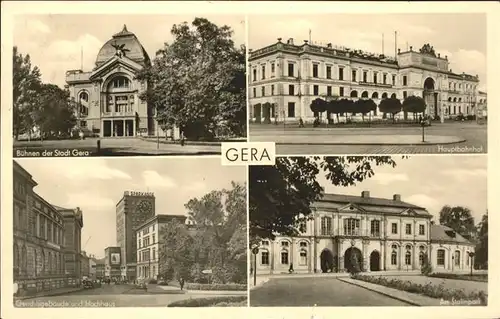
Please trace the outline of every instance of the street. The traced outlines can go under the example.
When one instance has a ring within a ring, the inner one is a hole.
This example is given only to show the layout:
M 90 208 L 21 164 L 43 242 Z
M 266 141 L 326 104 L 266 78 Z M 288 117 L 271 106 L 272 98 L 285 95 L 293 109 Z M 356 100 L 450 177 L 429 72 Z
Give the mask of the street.
M 120 156 L 143 155 L 215 155 L 220 154 L 220 145 L 212 144 L 202 144 L 190 145 L 190 142 L 186 142 L 186 145 L 163 143 L 158 144 L 153 141 L 147 141 L 137 138 L 111 138 L 101 139 L 101 151 L 97 153 L 97 138 L 88 138 L 84 140 L 67 140 L 27 141 L 15 141 L 13 157 L 51 157 L 98 156 Z M 51 151 L 53 154 L 42 154 L 47 150 Z M 75 150 L 79 150 L 79 154 L 75 153 Z
M 169 304 L 176 301 L 193 298 L 206 298 L 220 296 L 216 294 L 205 295 L 207 294 L 187 293 L 182 294 L 177 291 L 175 293 L 157 294 L 148 294 L 145 292 L 133 292 L 133 285 L 105 285 L 99 288 L 90 289 L 69 293 L 65 295 L 41 297 L 15 301 L 14 306 L 19 307 L 165 307 Z
M 398 126 L 392 127 L 356 128 L 303 128 L 285 127 L 278 125 L 250 125 L 250 141 L 254 142 L 274 140 L 283 142 L 276 145 L 277 153 L 285 155 L 304 154 L 389 154 L 470 153 L 487 153 L 487 125 L 479 125 L 474 122 L 449 123 L 437 123 L 425 128 L 425 136 L 448 137 L 458 137 L 467 141 L 458 143 L 438 145 L 394 145 L 379 143 L 369 145 L 360 143 L 360 136 L 368 136 L 377 137 L 382 141 L 386 135 L 387 140 L 394 140 L 394 137 L 401 136 L 403 140 L 405 136 L 420 136 L 423 130 L 419 127 L 402 127 Z M 341 142 L 329 143 L 329 139 L 334 139 Z
M 306 278 L 274 278 L 260 286 L 250 291 L 250 306 L 275 306 L 279 307 L 288 306 L 300 306 L 304 307 L 321 306 L 410 306 L 405 303 L 366 289 L 343 282 L 336 278 L 318 277 L 310 277 Z

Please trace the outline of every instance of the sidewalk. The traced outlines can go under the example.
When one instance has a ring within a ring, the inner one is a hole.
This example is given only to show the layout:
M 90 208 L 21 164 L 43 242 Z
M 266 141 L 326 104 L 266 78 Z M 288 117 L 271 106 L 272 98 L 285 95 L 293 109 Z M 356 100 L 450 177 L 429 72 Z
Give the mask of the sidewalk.
M 315 136 L 311 135 L 301 135 L 297 134 L 289 135 L 276 134 L 258 135 L 251 135 L 251 142 L 273 142 L 284 145 L 338 145 L 440 145 L 460 143 L 466 141 L 466 139 L 456 136 L 425 135 L 425 142 L 422 142 L 422 135 L 359 135 L 345 134 L 319 135 Z
M 26 296 L 14 296 L 14 301 L 17 300 L 22 300 L 35 298 L 53 296 L 57 296 L 64 295 L 75 292 L 83 290 L 85 288 L 80 287 L 74 288 L 76 287 L 70 287 L 72 288 L 67 287 L 69 288 L 63 288 L 47 291 L 42 291 L 32 295 Z
M 227 291 L 207 290 L 186 290 L 186 294 L 187 293 L 191 295 L 236 295 L 234 296 L 244 295 L 244 296 L 248 295 L 248 291 L 247 290 L 241 291 Z
M 441 306 L 441 300 L 433 298 L 396 289 L 387 287 L 349 278 L 338 278 L 338 280 L 364 288 L 381 294 L 403 302 L 405 302 L 414 306 Z

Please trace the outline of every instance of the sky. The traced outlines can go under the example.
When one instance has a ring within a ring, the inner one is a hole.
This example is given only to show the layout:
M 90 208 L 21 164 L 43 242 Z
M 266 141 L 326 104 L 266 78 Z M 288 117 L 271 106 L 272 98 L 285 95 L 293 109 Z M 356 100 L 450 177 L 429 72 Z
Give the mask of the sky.
M 427 43 L 431 44 L 437 53 L 441 53 L 442 58 L 448 54 L 449 66 L 454 72 L 459 73 L 465 72 L 474 75 L 479 75 L 480 81 L 479 89 L 486 92 L 486 63 L 487 40 L 486 14 L 454 13 L 450 14 L 344 14 L 306 15 L 295 16 L 291 15 L 280 15 L 250 16 L 248 24 L 249 42 L 248 48 L 255 50 L 277 42 L 277 37 L 285 41 L 290 38 L 294 39 L 295 44 L 302 44 L 304 40 L 308 40 L 310 29 L 312 42 L 342 46 L 375 53 L 383 53 L 390 56 L 394 56 L 395 40 L 394 32 L 398 31 L 397 47 L 405 52 L 407 44 L 417 50 Z M 382 52 L 382 43 L 384 43 L 384 52 Z
M 116 205 L 123 195 L 123 191 L 155 192 L 156 201 L 156 214 L 183 214 L 188 213 L 184 206 L 191 198 L 199 198 L 213 190 L 227 189 L 231 187 L 231 181 L 245 183 L 247 171 L 245 166 L 222 166 L 219 158 L 193 158 L 140 158 L 87 158 L 83 159 L 69 158 L 58 158 L 16 159 L 16 161 L 30 173 L 38 184 L 33 190 L 51 204 L 68 208 L 80 207 L 83 211 L 82 250 L 100 257 L 104 257 L 104 248 L 116 245 Z
M 226 25 L 230 26 L 234 31 L 233 38 L 236 48 L 245 43 L 246 31 L 244 16 L 230 15 L 210 16 L 164 15 L 96 15 L 58 14 L 54 15 L 22 15 L 15 18 L 13 40 L 21 53 L 30 55 L 32 63 L 41 69 L 42 81 L 64 86 L 65 71 L 75 69 L 81 69 L 81 53 L 83 48 L 83 71 L 90 71 L 95 65 L 95 59 L 101 47 L 116 33 L 122 30 L 125 23 L 129 32 L 134 33 L 148 53 L 152 60 L 157 50 L 163 47 L 164 42 L 169 42 L 173 40 L 170 31 L 173 25 L 185 22 L 191 23 L 195 17 L 203 17 L 219 26 Z
M 394 194 L 400 194 L 402 201 L 426 208 L 434 217 L 435 223 L 439 222 L 439 211 L 444 205 L 455 206 L 464 206 L 470 209 L 476 223 L 480 222 L 482 215 L 486 214 L 487 206 L 487 156 L 477 155 L 458 156 L 415 156 L 403 159 L 399 156 L 392 156 L 397 165 L 393 168 L 387 165 L 374 167 L 374 176 L 351 187 L 337 187 L 328 183 L 323 175 L 318 175 L 318 182 L 324 187 L 326 193 L 333 193 L 360 196 L 362 191 L 370 191 L 371 197 L 392 199 Z

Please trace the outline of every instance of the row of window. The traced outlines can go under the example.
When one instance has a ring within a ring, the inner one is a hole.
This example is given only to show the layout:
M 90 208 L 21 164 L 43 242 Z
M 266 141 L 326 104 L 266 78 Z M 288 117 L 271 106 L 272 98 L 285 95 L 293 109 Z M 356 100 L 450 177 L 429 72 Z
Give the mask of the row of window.
M 108 113 L 114 110 L 114 112 L 132 112 L 134 109 L 134 95 L 126 96 L 128 95 L 117 96 L 109 95 L 107 100 L 106 107 L 105 111 Z
M 343 230 L 345 235 L 361 235 L 360 224 L 360 219 L 350 218 L 344 220 Z M 321 235 L 328 235 L 332 234 L 332 221 L 331 217 L 321 217 L 320 223 Z M 370 223 L 370 234 L 373 236 L 380 236 L 380 230 L 381 228 L 379 220 L 372 220 Z M 407 223 L 405 226 L 405 235 L 412 235 L 412 224 Z M 398 223 L 391 223 L 391 234 L 398 234 Z M 418 235 L 425 235 L 425 225 L 420 224 L 419 226 Z
M 148 249 L 138 252 L 138 262 L 148 261 L 152 261 L 156 260 L 156 247 L 151 248 L 153 249 Z
M 150 230 L 150 227 L 147 227 L 143 229 L 142 232 L 138 232 L 138 235 L 141 236 L 141 234 L 144 236 L 148 234 L 149 234 Z M 151 227 L 151 232 L 154 232 L 155 230 L 155 226 L 157 225 L 153 224 Z
M 145 247 L 149 246 L 151 244 L 155 244 L 156 242 L 156 234 L 152 234 L 151 238 L 150 236 L 142 238 L 138 238 L 138 248 Z M 152 239 L 152 243 L 150 243 L 150 239 Z
M 24 245 L 21 249 L 14 243 L 13 252 L 14 257 L 13 266 L 14 276 L 26 276 L 35 277 L 43 275 L 64 274 L 64 257 L 62 253 L 49 251 L 47 254 L 42 250 L 39 254 L 36 249 L 33 250 L 32 261 L 28 263 L 28 256 L 26 247 Z
M 141 266 L 137 268 L 138 270 L 138 277 L 141 278 L 157 278 L 155 277 L 159 274 L 156 273 L 156 267 L 154 264 L 151 268 L 148 266 Z
M 44 215 L 40 213 L 34 212 L 36 218 L 30 220 L 26 210 L 24 207 L 20 207 L 14 202 L 14 218 L 13 223 L 15 229 L 19 229 L 28 232 L 28 234 L 38 237 L 61 246 L 63 245 L 63 229 L 59 225 L 55 223 Z

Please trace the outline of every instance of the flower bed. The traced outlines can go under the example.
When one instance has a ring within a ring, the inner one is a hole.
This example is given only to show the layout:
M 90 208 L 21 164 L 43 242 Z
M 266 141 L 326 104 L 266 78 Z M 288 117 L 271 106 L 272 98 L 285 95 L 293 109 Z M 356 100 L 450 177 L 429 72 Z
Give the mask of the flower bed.
M 442 273 L 434 273 L 429 275 L 429 277 L 441 278 L 446 279 L 453 279 L 460 280 L 473 281 L 484 282 L 488 282 L 488 275 L 486 274 L 478 274 L 471 276 L 468 274 L 462 274 Z
M 354 275 L 353 279 L 359 280 L 396 289 L 412 293 L 424 295 L 433 298 L 447 300 L 480 300 L 481 305 L 487 305 L 487 294 L 483 291 L 475 291 L 467 294 L 464 290 L 454 289 L 445 289 L 444 284 L 434 285 L 430 282 L 424 285 L 418 284 L 411 281 L 405 281 L 397 279 L 389 279 L 384 277 L 380 277 L 361 275 Z
M 182 300 L 174 302 L 168 305 L 168 307 L 210 307 L 214 306 L 227 307 L 242 307 L 240 306 L 247 307 L 247 296 L 226 296 L 224 297 L 198 298 Z
M 247 285 L 245 284 L 210 284 L 190 283 L 186 283 L 185 287 L 183 287 L 187 290 L 197 290 L 214 291 L 218 290 L 219 291 L 246 291 L 247 289 Z

